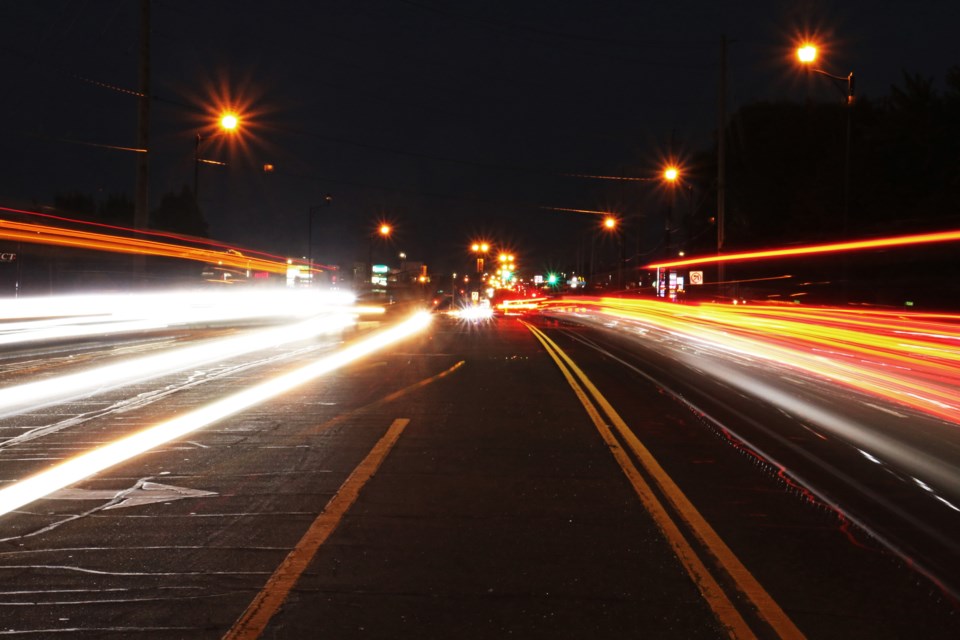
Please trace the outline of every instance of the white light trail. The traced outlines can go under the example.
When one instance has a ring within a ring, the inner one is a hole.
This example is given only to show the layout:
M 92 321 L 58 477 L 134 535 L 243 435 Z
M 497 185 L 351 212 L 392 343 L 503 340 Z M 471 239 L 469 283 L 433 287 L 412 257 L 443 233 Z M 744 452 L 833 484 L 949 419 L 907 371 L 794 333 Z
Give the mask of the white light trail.
M 0 412 L 22 411 L 57 400 L 71 398 L 101 390 L 121 386 L 209 363 L 337 331 L 354 324 L 355 316 L 342 313 L 325 317 L 312 318 L 295 324 L 276 327 L 212 341 L 206 343 L 80 371 L 76 373 L 0 389 Z
M 54 492 L 176 439 L 284 393 L 313 379 L 347 365 L 393 343 L 406 338 L 426 328 L 432 319 L 428 313 L 418 313 L 402 323 L 297 369 L 190 412 L 80 455 L 45 471 L 0 490 L 0 516 L 10 512 Z
M 183 325 L 271 318 L 301 318 L 345 309 L 354 303 L 355 297 L 350 293 L 278 289 L 268 290 L 245 289 L 238 291 L 208 291 L 188 290 L 156 294 L 103 294 L 16 299 L 5 303 L 0 311 L 0 345 L 148 330 Z M 361 312 L 371 312 L 366 307 Z

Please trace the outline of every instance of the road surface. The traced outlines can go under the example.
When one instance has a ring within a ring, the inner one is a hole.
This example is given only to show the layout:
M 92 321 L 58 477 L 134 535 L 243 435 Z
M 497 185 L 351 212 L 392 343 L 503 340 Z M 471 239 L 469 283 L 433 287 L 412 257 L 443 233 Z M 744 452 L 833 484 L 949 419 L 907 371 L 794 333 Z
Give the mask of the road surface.
M 79 391 L 68 397 L 9 405 L 0 422 L 0 490 L 66 460 L 155 426 L 173 430 L 180 420 L 283 376 L 296 382 L 283 392 L 262 397 L 81 480 L 59 487 L 0 516 L 0 633 L 11 637 L 274 638 L 518 638 L 960 637 L 960 616 L 954 598 L 956 513 L 843 439 L 763 399 L 736 390 L 728 379 L 676 358 L 660 336 L 638 341 L 594 318 L 547 314 L 468 323 L 437 315 L 425 329 L 359 358 L 318 372 L 309 368 L 400 323 L 399 313 L 374 322 L 306 337 L 217 360 Z M 6 354 L 0 374 L 4 389 L 267 328 L 258 325 L 150 331 L 114 338 L 21 347 Z M 883 413 L 836 389 L 825 399 L 861 416 Z M 822 398 L 821 390 L 797 377 L 805 395 Z M 766 373 L 769 385 L 782 390 L 788 381 Z M 727 358 L 728 367 L 755 366 Z M 934 428 L 913 415 L 920 430 Z

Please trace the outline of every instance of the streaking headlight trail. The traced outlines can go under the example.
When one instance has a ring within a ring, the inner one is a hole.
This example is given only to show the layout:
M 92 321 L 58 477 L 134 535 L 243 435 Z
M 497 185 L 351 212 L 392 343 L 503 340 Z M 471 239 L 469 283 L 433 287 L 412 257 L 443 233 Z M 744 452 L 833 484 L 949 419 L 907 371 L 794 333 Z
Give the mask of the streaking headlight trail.
M 100 294 L 15 299 L 5 302 L 0 312 L 0 345 L 135 332 L 196 324 L 277 318 L 302 318 L 346 309 L 355 302 L 353 295 L 335 292 L 267 291 L 217 292 L 188 290 L 167 293 L 120 295 Z
M 34 501 L 86 478 L 260 403 L 269 400 L 325 374 L 345 366 L 392 344 L 409 337 L 427 328 L 432 318 L 428 313 L 419 313 L 401 323 L 350 345 L 340 351 L 323 357 L 304 366 L 195 410 L 80 455 L 45 471 L 0 490 L 0 515 L 8 513 Z
M 354 324 L 356 318 L 348 313 L 305 320 L 298 323 L 247 333 L 240 336 L 216 340 L 206 343 L 80 371 L 76 373 L 0 389 L 0 413 L 21 411 L 54 401 L 72 398 L 103 389 L 114 388 L 212 362 L 314 337 L 346 328 Z
M 4 307 L 0 314 L 7 322 L 0 322 L 0 345 L 87 336 L 97 336 L 167 327 L 242 321 L 252 319 L 301 320 L 294 323 L 249 332 L 239 336 L 216 339 L 192 346 L 25 384 L 0 389 L 0 414 L 32 408 L 37 405 L 149 379 L 196 366 L 338 331 L 355 324 L 357 313 L 372 313 L 371 309 L 352 307 L 353 296 L 348 294 L 325 294 L 278 291 L 230 293 L 184 292 L 166 294 L 73 296 L 22 300 Z

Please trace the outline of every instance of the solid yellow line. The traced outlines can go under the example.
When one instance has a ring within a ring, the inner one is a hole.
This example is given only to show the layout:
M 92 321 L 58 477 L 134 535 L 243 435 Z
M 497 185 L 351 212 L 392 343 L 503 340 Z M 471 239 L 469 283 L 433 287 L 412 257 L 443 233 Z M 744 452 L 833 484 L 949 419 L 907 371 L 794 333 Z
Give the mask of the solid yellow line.
M 323 543 L 328 539 L 357 498 L 361 489 L 374 474 L 399 438 L 410 419 L 395 419 L 387 432 L 376 444 L 371 451 L 350 475 L 298 543 L 287 556 L 231 629 L 223 636 L 224 640 L 256 639 L 262 634 L 270 620 L 280 607 Z
M 527 325 L 536 338 L 540 341 L 553 359 L 582 404 L 608 447 L 633 487 L 646 511 L 650 514 L 719 622 L 734 639 L 747 639 L 756 637 L 728 597 L 693 549 L 666 510 L 618 442 L 610 429 L 584 390 L 561 359 L 562 351 L 543 333 L 531 326 Z
M 708 548 L 739 588 L 753 604 L 759 616 L 782 638 L 797 639 L 805 637 L 769 594 L 729 548 L 694 506 L 595 386 L 562 350 L 543 334 L 544 339 L 550 341 L 557 352 L 578 377 L 609 418 L 642 465 L 649 473 L 682 518 L 704 546 Z

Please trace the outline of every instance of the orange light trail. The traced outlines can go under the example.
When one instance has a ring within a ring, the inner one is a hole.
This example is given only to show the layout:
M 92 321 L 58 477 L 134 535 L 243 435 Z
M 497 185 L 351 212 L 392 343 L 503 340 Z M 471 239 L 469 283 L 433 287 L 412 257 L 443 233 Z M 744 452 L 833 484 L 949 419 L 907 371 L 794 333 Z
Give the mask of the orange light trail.
M 546 303 L 548 307 L 595 312 L 611 317 L 640 322 L 675 334 L 695 345 L 713 345 L 737 354 L 804 371 L 854 390 L 960 425 L 960 315 L 853 310 L 822 307 L 736 306 L 715 304 L 679 305 L 662 301 L 578 298 Z
M 184 259 L 208 263 L 218 263 L 222 265 L 281 274 L 286 274 L 288 266 L 286 261 L 248 256 L 164 242 L 113 235 L 103 233 L 6 220 L 0 220 L 0 239 L 16 240 L 29 243 L 71 247 L 127 254 L 150 255 Z
M 538 208 L 553 211 L 567 212 L 580 213 L 594 215 L 610 215 L 609 211 L 592 210 L 568 208 L 547 206 L 541 206 Z
M 877 239 L 813 245 L 791 248 L 754 251 L 720 255 L 702 256 L 680 260 L 652 263 L 644 267 L 650 269 L 675 267 L 737 261 L 756 260 L 779 257 L 784 257 L 863 250 L 870 249 L 957 241 L 960 240 L 960 230 L 890 237 Z
M 243 251 L 263 257 L 281 260 L 286 258 L 265 252 L 257 251 L 204 238 L 198 238 L 166 231 L 151 229 L 136 229 L 92 221 L 82 220 L 32 211 L 4 207 L 0 207 L 0 212 L 4 212 L 74 224 L 128 233 L 132 233 L 142 236 L 165 238 L 185 242 L 200 243 L 207 246 L 227 250 L 231 249 Z

